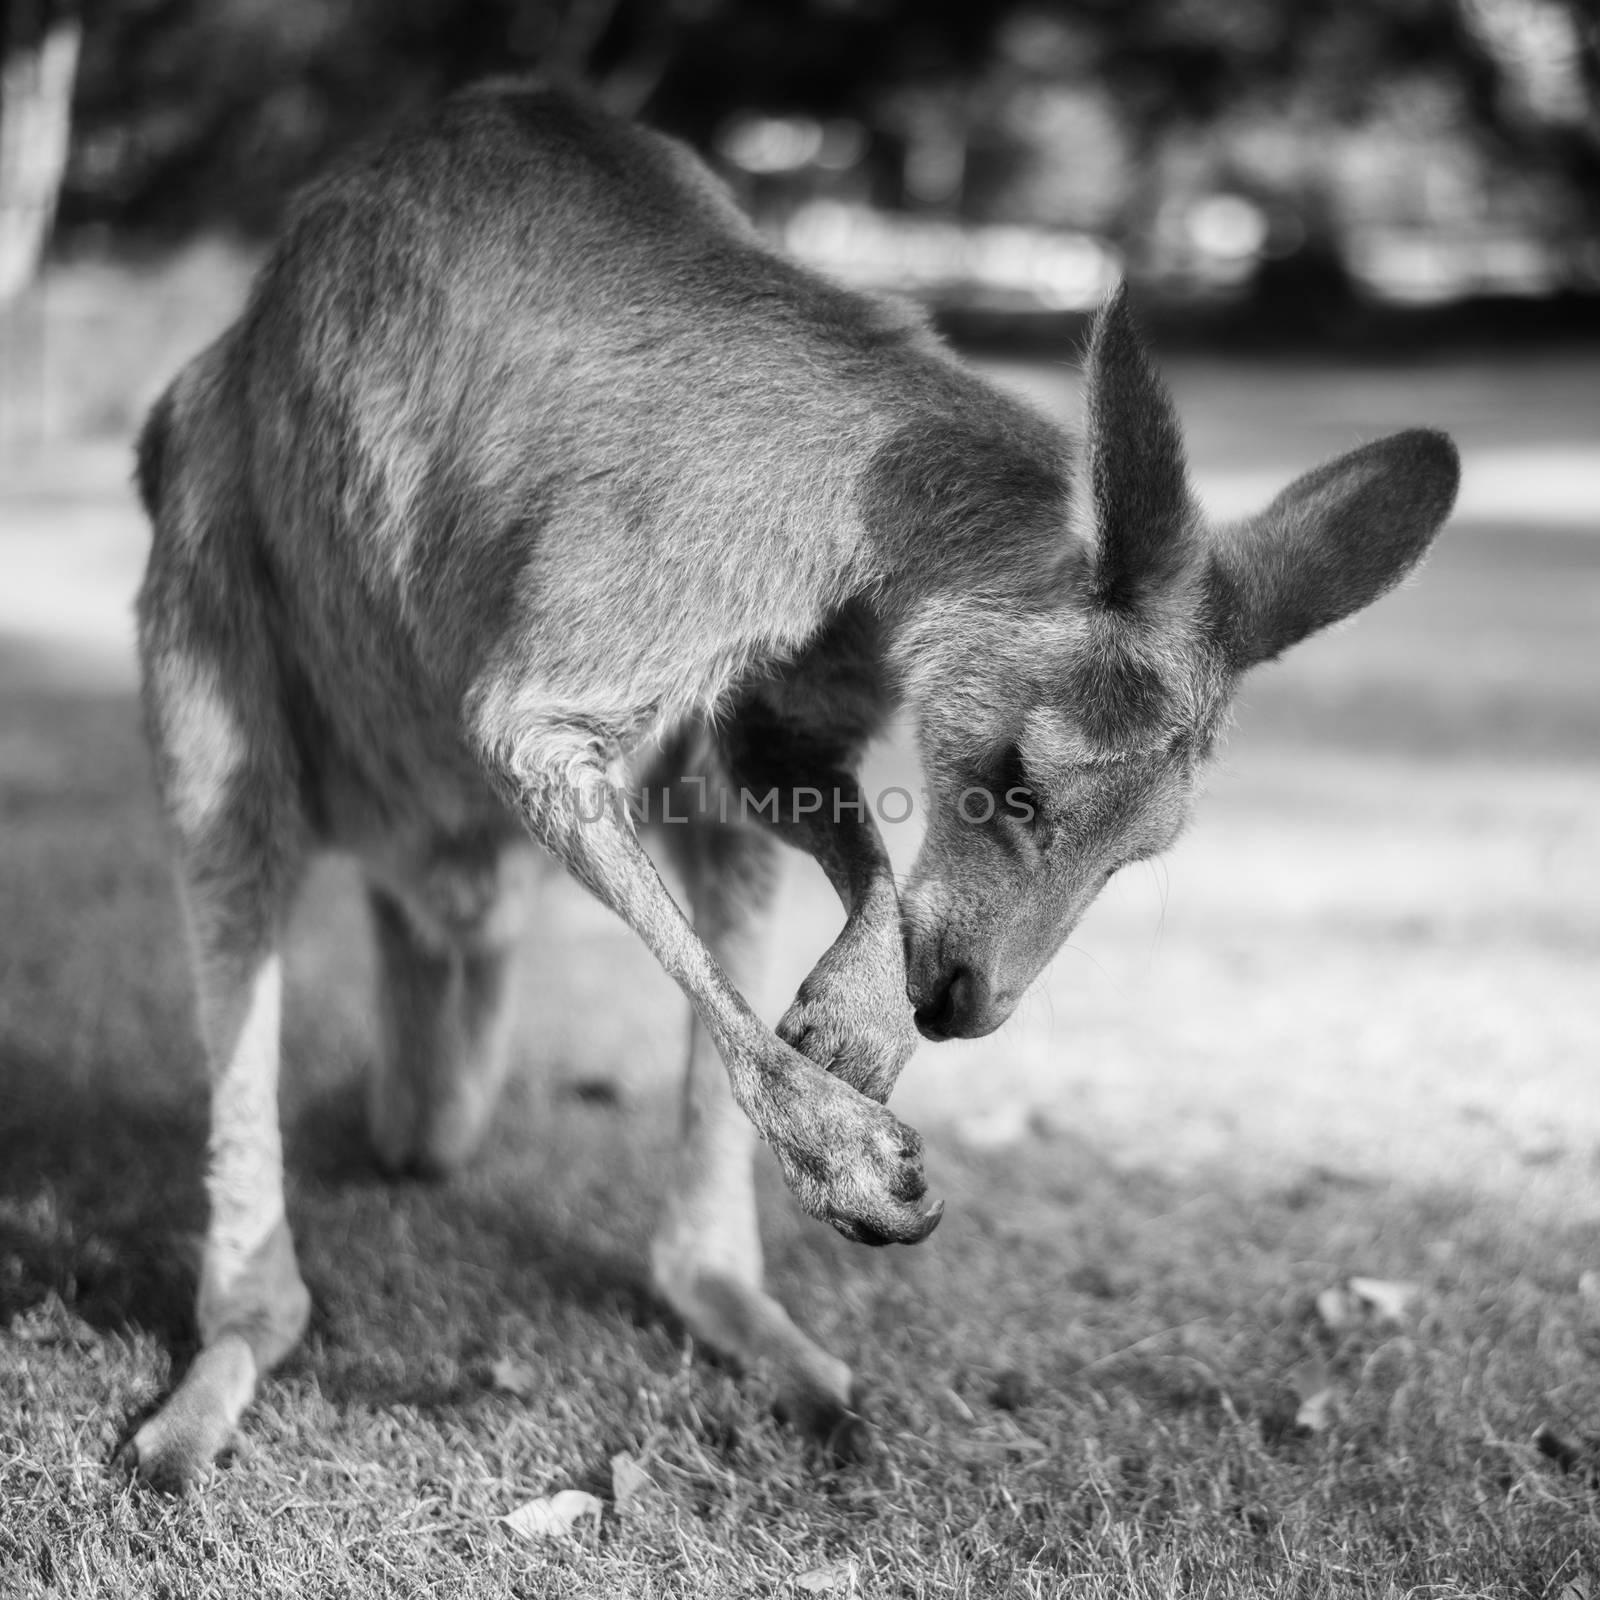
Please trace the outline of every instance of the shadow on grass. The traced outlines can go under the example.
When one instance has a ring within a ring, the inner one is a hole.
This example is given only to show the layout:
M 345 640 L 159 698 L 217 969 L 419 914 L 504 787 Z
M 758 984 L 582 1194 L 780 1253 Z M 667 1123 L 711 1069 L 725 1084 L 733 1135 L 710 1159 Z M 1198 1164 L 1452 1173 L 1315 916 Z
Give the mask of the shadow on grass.
M 194 1349 L 193 1301 L 205 1211 L 206 1090 L 193 1031 L 187 964 L 134 695 L 75 683 L 56 665 L 25 661 L 0 695 L 0 816 L 7 842 L 0 864 L 0 900 L 10 913 L 0 928 L 0 1327 L 53 1292 L 90 1326 L 108 1333 L 149 1332 L 183 1361 Z M 520 1311 L 552 1307 L 678 1336 L 644 1283 L 641 1248 L 654 1153 L 616 1149 L 639 1131 L 600 1105 L 532 1106 L 526 1088 L 512 1094 L 488 1153 L 448 1183 L 389 1182 L 376 1169 L 365 1137 L 357 1063 L 327 1037 L 313 1014 L 298 1027 L 284 1097 L 288 1205 L 316 1310 L 311 1341 L 345 1352 L 318 1371 L 331 1397 L 430 1404 L 450 1395 L 413 1356 L 429 1342 L 428 1311 L 464 1349 L 471 1319 L 489 1327 Z M 360 1358 L 394 1336 L 406 1358 L 398 1365 Z M 0 640 L 0 661 L 18 657 Z
M 313 1335 L 377 1347 L 402 1322 L 410 1273 L 460 1280 L 458 1292 L 489 1324 L 514 1311 L 537 1314 L 537 1302 L 560 1302 L 570 1311 L 679 1339 L 682 1328 L 647 1287 L 640 1253 L 606 1243 L 563 1211 L 559 1189 L 538 1176 L 554 1132 L 524 1140 L 514 1130 L 499 1140 L 503 1150 L 481 1170 L 447 1181 L 391 1180 L 378 1171 L 367 1144 L 357 1083 L 346 1083 L 315 1094 L 285 1131 L 291 1218 L 314 1303 Z M 147 1330 L 184 1360 L 194 1352 L 193 1300 L 204 1219 L 204 1103 L 175 1107 L 126 1096 L 64 1092 L 49 1063 L 11 1055 L 0 1068 L 0 1325 L 53 1292 L 90 1326 L 107 1333 Z M 358 1378 L 359 1366 L 343 1366 L 325 1388 L 330 1398 L 431 1405 L 453 1399 L 454 1391 L 402 1376 Z M 646 1185 L 630 1177 L 617 1207 L 618 1221 L 638 1223 Z M 587 1140 L 567 1126 L 559 1133 L 571 1164 Z M 397 1227 L 406 1239 L 403 1270 L 397 1271 L 391 1248 Z M 602 1150 L 589 1150 L 597 1171 L 618 1169 Z M 510 1168 L 530 1169 L 536 1181 L 523 1186 Z M 441 1292 L 436 1283 L 416 1303 L 424 1307 Z
M 29 655 L 14 641 L 0 641 L 0 659 L 8 669 L 0 705 L 0 820 L 7 846 L 0 858 L 0 901 L 9 911 L 0 932 L 0 1324 L 53 1291 L 90 1325 L 110 1332 L 143 1327 L 179 1350 L 192 1338 L 192 1240 L 202 1223 L 203 1103 L 185 1090 L 194 1048 L 177 1034 L 189 1016 L 187 1002 L 172 989 L 177 931 L 135 695 L 74 679 L 70 662 Z
M 524 1086 L 512 1084 L 486 1151 L 448 1179 L 391 1178 L 379 1170 L 366 1136 L 360 1082 L 353 1077 L 318 1090 L 305 1100 L 285 1132 L 290 1210 L 301 1266 L 313 1299 L 312 1342 L 345 1346 L 346 1356 L 319 1372 L 328 1398 L 429 1407 L 453 1403 L 462 1395 L 462 1380 L 432 1378 L 428 1361 L 412 1362 L 422 1348 L 468 1360 L 493 1354 L 494 1330 L 509 1320 L 535 1324 L 551 1319 L 633 1328 L 679 1342 L 682 1328 L 647 1286 L 641 1246 L 657 1163 L 652 1153 L 631 1148 L 639 1131 L 605 1114 L 537 1106 Z M 387 1358 L 397 1351 L 407 1358 L 398 1372 Z M 618 1160 L 617 1142 L 628 1142 L 630 1160 Z
M 0 1065 L 0 1315 L 0 1324 L 53 1290 L 89 1324 L 104 1331 L 144 1327 L 178 1350 L 192 1343 L 193 1270 L 190 1252 L 178 1242 L 195 1236 L 202 1222 L 201 1159 L 205 1137 L 198 1115 L 113 1092 L 76 1094 L 48 1060 L 30 1060 L 9 1049 Z

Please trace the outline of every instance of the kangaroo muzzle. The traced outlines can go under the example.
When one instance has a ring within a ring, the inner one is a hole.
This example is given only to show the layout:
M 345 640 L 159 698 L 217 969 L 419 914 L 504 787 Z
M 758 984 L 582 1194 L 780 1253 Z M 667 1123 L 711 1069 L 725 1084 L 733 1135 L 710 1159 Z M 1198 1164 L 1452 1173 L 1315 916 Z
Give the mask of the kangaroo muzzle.
M 954 1038 L 978 1038 L 993 1032 L 1009 1017 L 1016 995 L 998 992 L 987 973 L 962 959 L 943 957 L 937 947 L 921 947 L 914 936 L 907 941 L 907 995 L 913 1010 L 915 1025 L 923 1037 L 936 1042 Z

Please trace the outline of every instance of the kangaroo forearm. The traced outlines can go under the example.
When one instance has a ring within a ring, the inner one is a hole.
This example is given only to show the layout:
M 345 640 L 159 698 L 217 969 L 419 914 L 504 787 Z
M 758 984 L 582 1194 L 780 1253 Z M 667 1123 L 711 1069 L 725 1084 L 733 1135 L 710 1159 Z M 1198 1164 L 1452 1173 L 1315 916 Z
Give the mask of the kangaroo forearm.
M 693 1004 L 727 1064 L 736 1101 L 768 1142 L 784 1139 L 780 1108 L 800 1086 L 783 1082 L 786 1062 L 775 1053 L 780 1047 L 721 968 L 665 886 L 625 816 L 620 796 L 599 786 L 582 795 L 563 795 L 558 788 L 531 787 L 519 796 L 519 808 L 532 831 L 572 875 L 629 925 Z
M 920 1138 L 877 1104 L 784 1043 L 761 1023 L 675 903 L 627 821 L 621 799 L 597 769 L 564 769 L 558 778 L 545 767 L 539 775 L 506 785 L 526 825 L 573 875 L 627 922 L 691 1001 L 723 1058 L 734 1099 L 778 1159 L 789 1187 L 804 1208 L 851 1238 L 866 1242 L 916 1241 L 936 1226 L 943 1206 L 925 1206 Z
M 747 1055 L 751 1031 L 762 1027 L 672 898 L 630 826 L 622 818 L 621 802 L 613 793 L 597 791 L 569 802 L 545 792 L 531 792 L 519 797 L 519 809 L 536 837 L 580 883 L 626 922 L 639 935 L 664 970 L 692 1001 L 725 1057 Z M 741 1095 L 740 1102 L 749 1115 L 752 1109 Z

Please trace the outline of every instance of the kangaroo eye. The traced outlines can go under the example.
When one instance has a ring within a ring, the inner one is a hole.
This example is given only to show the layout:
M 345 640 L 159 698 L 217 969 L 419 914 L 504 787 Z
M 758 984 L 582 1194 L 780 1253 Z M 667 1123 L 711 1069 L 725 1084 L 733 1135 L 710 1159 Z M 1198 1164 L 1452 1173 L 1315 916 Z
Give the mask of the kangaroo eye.
M 1025 766 L 1020 748 L 1015 742 L 1010 742 L 1001 752 L 992 775 L 992 787 L 1002 798 L 1013 788 L 1028 789 L 1029 785 Z
M 1003 812 L 1037 831 L 1044 827 L 1040 798 L 1031 785 L 1020 747 L 1013 741 L 1003 749 L 990 773 L 989 786 Z

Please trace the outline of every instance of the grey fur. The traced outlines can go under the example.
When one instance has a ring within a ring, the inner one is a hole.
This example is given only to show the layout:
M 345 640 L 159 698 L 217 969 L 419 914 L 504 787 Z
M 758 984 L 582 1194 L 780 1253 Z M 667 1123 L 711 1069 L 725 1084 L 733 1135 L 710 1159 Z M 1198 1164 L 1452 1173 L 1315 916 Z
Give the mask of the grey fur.
M 356 852 L 375 884 L 392 1044 L 374 1095 L 373 1135 L 391 1164 L 450 1162 L 480 1133 L 503 1068 L 505 871 L 530 836 L 627 920 L 689 995 L 742 1113 L 773 1149 L 801 1205 L 857 1240 L 917 1240 L 932 1229 L 917 1138 L 882 1107 L 916 1039 L 997 1026 L 1116 865 L 1165 846 L 1180 827 L 1238 671 L 1380 593 L 1417 560 L 1454 498 L 1455 454 L 1437 435 L 1399 435 L 1303 478 L 1250 525 L 1209 531 L 1188 493 L 1175 415 L 1118 295 L 1090 341 L 1089 449 L 961 364 L 908 306 L 842 289 L 780 256 L 687 149 L 560 95 L 507 83 L 457 96 L 398 136 L 356 155 L 299 199 L 238 323 L 183 371 L 152 413 L 139 446 L 139 483 L 156 531 L 138 612 L 147 708 L 194 938 L 203 1010 L 237 1020 L 208 1034 L 219 1128 L 211 1169 L 214 1204 L 265 1234 L 257 1256 L 220 1240 L 199 1373 L 133 1444 L 143 1471 L 187 1482 L 255 1380 L 297 1338 L 305 1316 L 259 1092 L 277 939 L 307 851 L 325 845 Z M 716 927 L 699 938 L 656 878 L 619 803 L 618 766 L 664 760 L 711 791 L 807 783 L 852 796 L 859 752 L 898 702 L 916 716 L 933 804 L 926 843 L 902 902 L 870 816 L 785 816 L 772 829 L 824 865 L 848 919 L 774 1036 L 754 1016 L 715 955 L 753 938 L 760 873 L 738 849 L 689 848 L 691 898 Z M 705 1338 L 787 1373 L 793 1411 L 836 1425 L 848 1404 L 848 1370 L 813 1348 L 760 1291 L 758 1254 L 709 1232 L 705 1176 L 686 1179 L 657 1280 Z M 734 1136 L 701 1066 L 686 1148 L 710 1172 Z M 994 791 L 996 815 L 972 825 L 957 810 L 973 787 Z

